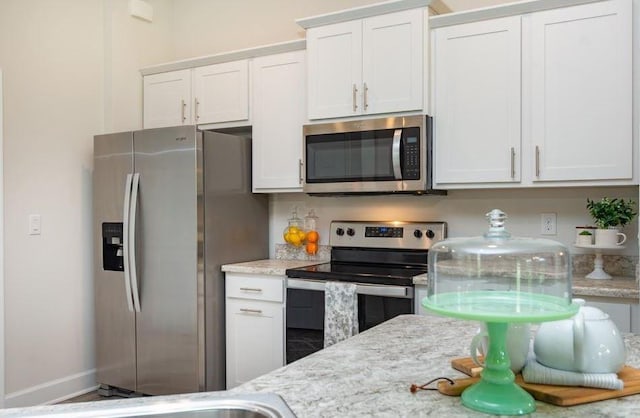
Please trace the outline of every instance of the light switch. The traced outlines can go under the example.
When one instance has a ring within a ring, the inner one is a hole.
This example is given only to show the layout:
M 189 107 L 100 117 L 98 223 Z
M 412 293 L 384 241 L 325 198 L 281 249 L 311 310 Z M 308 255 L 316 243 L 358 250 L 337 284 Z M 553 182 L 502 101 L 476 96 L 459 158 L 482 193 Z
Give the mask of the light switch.
M 40 235 L 41 233 L 41 216 L 38 214 L 30 214 L 29 217 L 29 235 Z

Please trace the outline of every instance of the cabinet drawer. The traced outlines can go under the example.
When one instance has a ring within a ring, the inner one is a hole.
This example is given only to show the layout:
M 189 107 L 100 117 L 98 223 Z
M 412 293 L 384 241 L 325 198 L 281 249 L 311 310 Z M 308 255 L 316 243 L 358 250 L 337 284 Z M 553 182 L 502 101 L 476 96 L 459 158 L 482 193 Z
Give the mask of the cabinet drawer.
M 225 286 L 226 288 L 226 297 L 277 302 L 283 302 L 284 288 L 284 278 L 280 276 L 250 275 L 227 273 Z

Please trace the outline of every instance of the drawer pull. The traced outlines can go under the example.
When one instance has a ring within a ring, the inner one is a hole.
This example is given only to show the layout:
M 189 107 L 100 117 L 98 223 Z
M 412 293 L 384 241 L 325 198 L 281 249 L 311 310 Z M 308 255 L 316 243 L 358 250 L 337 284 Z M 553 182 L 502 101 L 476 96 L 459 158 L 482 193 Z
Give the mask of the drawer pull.
M 261 314 L 262 314 L 262 310 L 253 309 L 241 308 L 240 307 L 240 311 L 243 313 Z
M 246 292 L 252 292 L 261 293 L 263 290 L 259 288 L 247 288 L 241 287 L 240 290 Z

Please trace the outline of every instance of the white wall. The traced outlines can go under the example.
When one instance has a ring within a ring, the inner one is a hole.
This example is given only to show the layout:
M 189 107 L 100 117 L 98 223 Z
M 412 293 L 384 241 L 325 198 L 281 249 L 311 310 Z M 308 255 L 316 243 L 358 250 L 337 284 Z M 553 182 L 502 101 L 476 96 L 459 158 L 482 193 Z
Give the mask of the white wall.
M 18 0 L 5 0 L 0 5 L 0 59 L 4 74 L 4 148 L 5 236 L 10 245 L 5 246 L 5 305 L 6 313 L 5 338 L 7 407 L 12 405 L 12 394 L 26 388 L 61 378 L 82 379 L 78 374 L 93 368 L 91 294 L 90 198 L 91 192 L 92 136 L 102 125 L 102 90 L 99 82 L 102 78 L 102 9 L 100 0 L 75 1 L 71 0 L 25 2 Z M 43 234 L 31 237 L 27 231 L 28 214 L 41 214 Z
M 0 61 L 4 74 L 4 160 L 5 236 L 10 245 L 5 246 L 5 379 L 6 407 L 48 402 L 94 386 L 93 306 L 91 212 L 93 135 L 107 131 L 141 128 L 141 81 L 138 68 L 174 57 L 168 37 L 173 0 L 153 1 L 158 17 L 152 24 L 127 16 L 127 0 L 36 0 L 32 1 L 2 0 L 0 4 Z M 30 236 L 27 232 L 28 214 L 41 214 L 42 235 Z
M 380 0 L 272 0 L 265 1 L 247 0 L 195 0 L 179 1 L 175 3 L 174 18 L 174 46 L 177 59 L 181 59 L 297 39 L 305 37 L 304 29 L 295 23 L 295 19 L 380 2 Z
M 4 205 L 3 198 L 4 194 L 3 179 L 3 131 L 3 80 L 2 69 L 0 66 L 0 377 L 3 377 L 5 369 L 4 332 L 5 325 L 4 292 Z M 4 408 L 4 396 L 5 390 L 4 379 L 0 378 L 0 408 Z

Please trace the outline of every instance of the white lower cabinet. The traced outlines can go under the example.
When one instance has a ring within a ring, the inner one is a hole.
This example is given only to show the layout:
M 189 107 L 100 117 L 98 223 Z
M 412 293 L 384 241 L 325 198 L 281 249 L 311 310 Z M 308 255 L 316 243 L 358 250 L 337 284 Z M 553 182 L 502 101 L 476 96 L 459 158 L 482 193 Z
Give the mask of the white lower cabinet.
M 598 300 L 594 300 L 587 297 L 584 297 L 587 306 L 592 306 L 599 309 L 608 314 L 616 325 L 620 332 L 637 332 L 638 322 L 637 314 L 638 312 L 638 304 L 634 304 L 610 302 L 606 302 Z M 636 318 L 631 317 L 634 311 L 636 314 Z M 636 331 L 633 331 L 634 321 L 635 323 Z
M 284 277 L 247 274 L 226 273 L 226 374 L 227 390 L 278 368 L 284 366 Z

